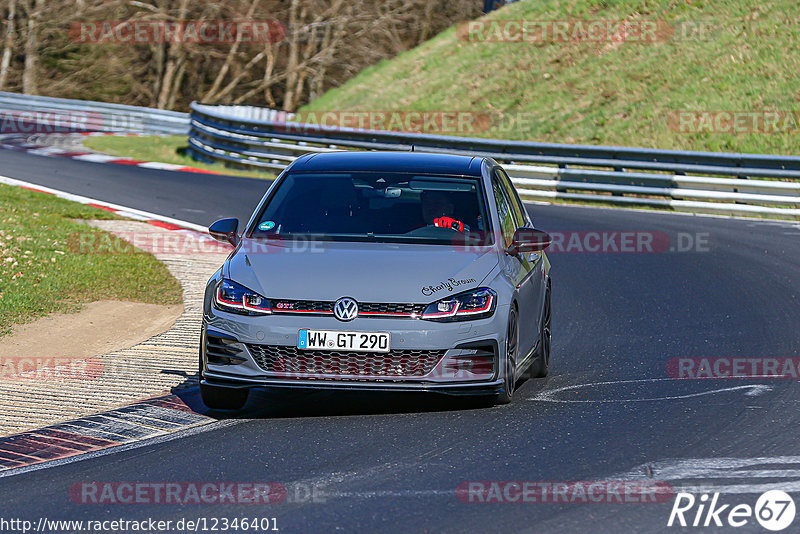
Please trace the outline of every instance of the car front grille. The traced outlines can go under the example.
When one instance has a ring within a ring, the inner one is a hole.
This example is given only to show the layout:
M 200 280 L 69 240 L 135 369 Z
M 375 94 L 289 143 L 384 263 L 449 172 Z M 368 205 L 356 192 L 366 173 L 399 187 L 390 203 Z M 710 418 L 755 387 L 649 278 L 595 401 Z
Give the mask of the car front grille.
M 280 313 L 284 312 L 289 313 L 333 313 L 334 302 L 322 301 L 300 300 L 275 300 L 273 306 L 273 313 Z
M 427 305 L 423 304 L 403 303 L 358 303 L 359 316 L 374 317 L 417 318 L 421 316 Z M 277 299 L 272 302 L 272 309 L 274 314 L 326 315 L 332 315 L 335 302 L 328 301 L 295 300 Z
M 266 372 L 288 377 L 307 378 L 311 375 L 315 378 L 332 378 L 345 379 L 349 377 L 383 377 L 387 378 L 420 377 L 427 375 L 444 356 L 446 350 L 393 350 L 387 353 L 372 353 L 314 350 L 303 350 L 290 346 L 260 345 L 248 344 L 247 347 L 258 365 Z
M 422 314 L 426 307 L 424 304 L 410 304 L 388 303 L 364 303 L 359 305 L 359 314 L 382 315 L 413 315 L 418 316 Z

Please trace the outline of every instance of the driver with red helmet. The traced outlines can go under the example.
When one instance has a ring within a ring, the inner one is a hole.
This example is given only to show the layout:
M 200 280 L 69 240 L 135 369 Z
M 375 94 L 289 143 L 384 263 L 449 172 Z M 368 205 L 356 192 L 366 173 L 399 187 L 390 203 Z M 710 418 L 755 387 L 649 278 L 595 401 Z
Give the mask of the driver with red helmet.
M 470 228 L 461 221 L 453 218 L 455 208 L 445 192 L 431 190 L 421 192 L 422 210 L 423 218 L 427 225 L 431 225 L 436 227 L 447 228 L 460 232 L 469 232 Z

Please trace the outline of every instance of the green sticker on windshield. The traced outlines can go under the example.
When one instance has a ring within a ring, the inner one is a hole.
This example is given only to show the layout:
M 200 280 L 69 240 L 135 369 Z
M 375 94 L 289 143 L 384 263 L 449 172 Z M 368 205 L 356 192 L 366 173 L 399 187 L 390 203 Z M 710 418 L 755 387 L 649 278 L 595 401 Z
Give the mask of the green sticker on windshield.
M 275 227 L 275 223 L 272 221 L 266 221 L 259 224 L 258 228 L 261 230 L 267 231 L 272 229 Z

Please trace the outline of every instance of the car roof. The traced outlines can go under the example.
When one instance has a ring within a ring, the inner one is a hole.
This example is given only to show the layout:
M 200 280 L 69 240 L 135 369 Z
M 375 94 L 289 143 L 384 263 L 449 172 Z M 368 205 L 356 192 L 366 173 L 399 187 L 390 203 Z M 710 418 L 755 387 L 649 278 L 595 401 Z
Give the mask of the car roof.
M 481 176 L 481 165 L 484 158 L 470 156 L 434 153 L 416 152 L 359 151 L 334 152 L 307 154 L 297 159 L 291 168 L 291 172 L 390 172 L 476 176 Z

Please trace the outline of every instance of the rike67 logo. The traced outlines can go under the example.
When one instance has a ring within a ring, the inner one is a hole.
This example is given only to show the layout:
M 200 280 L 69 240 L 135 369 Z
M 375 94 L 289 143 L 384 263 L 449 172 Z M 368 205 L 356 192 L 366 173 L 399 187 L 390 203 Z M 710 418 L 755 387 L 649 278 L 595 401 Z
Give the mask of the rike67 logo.
M 767 530 L 774 531 L 782 531 L 792 524 L 795 518 L 796 510 L 794 501 L 790 495 L 780 490 L 770 490 L 759 496 L 754 506 L 744 503 L 734 504 L 721 504 L 719 501 L 720 493 L 715 493 L 711 496 L 703 494 L 697 499 L 694 494 L 681 492 L 677 494 L 666 526 L 719 527 L 726 526 L 736 528 L 757 523 Z

